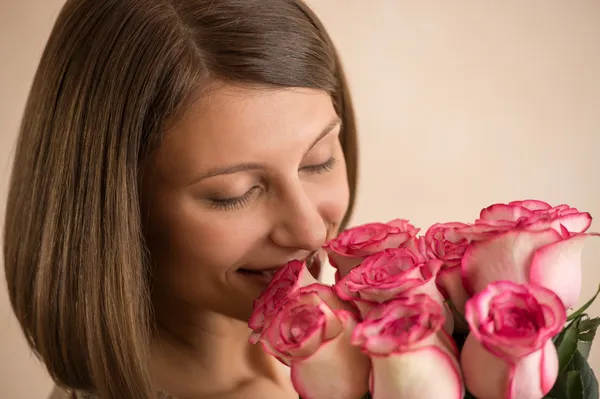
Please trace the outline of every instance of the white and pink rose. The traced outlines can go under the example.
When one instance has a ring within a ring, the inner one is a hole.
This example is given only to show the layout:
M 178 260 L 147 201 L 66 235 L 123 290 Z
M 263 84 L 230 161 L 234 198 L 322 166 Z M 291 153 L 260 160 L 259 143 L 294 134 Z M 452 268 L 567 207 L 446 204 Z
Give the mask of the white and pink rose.
M 418 251 L 407 248 L 390 248 L 365 258 L 361 264 L 350 270 L 348 274 L 336 283 L 334 287 L 336 292 L 341 299 L 354 303 L 364 317 L 373 306 L 400 297 L 405 297 L 417 294 L 426 294 L 443 306 L 448 316 L 452 315 L 451 310 L 444 305 L 444 299 L 436 284 L 436 276 L 442 265 L 443 261 L 436 259 L 428 259 Z M 453 327 L 453 318 L 449 316 L 446 320 L 446 330 L 451 334 Z
M 255 344 L 259 340 L 265 325 L 269 323 L 269 319 L 274 317 L 289 297 L 295 295 L 300 288 L 318 282 L 310 273 L 304 261 L 295 260 L 288 263 L 282 268 L 275 273 L 267 289 L 254 301 L 253 308 L 253 312 L 249 320 L 248 325 L 253 331 L 250 337 L 250 342 Z
M 358 316 L 349 305 L 338 299 L 332 288 L 321 284 L 313 284 L 299 289 L 294 296 L 288 298 L 266 328 L 260 340 L 264 350 L 284 363 L 290 366 L 292 382 L 296 390 L 303 399 L 322 399 L 326 398 L 357 399 L 363 396 L 368 390 L 368 379 L 370 371 L 369 359 L 357 347 L 350 345 L 350 338 L 358 321 Z
M 527 200 L 493 205 L 484 209 L 473 223 L 435 223 L 420 237 L 420 230 L 402 218 L 386 223 L 371 223 L 346 230 L 324 246 L 331 264 L 337 269 L 335 283 L 332 287 L 317 282 L 308 271 L 304 262 L 292 262 L 276 274 L 270 286 L 255 302 L 255 310 L 248 324 L 253 330 L 250 340 L 291 368 L 294 386 L 303 399 L 359 398 L 369 389 L 374 399 L 419 398 L 427 399 L 462 398 L 467 388 L 475 397 L 490 399 L 540 399 L 548 393 L 558 378 L 558 357 L 552 338 L 564 328 L 567 310 L 578 300 L 581 284 L 581 261 L 584 243 L 593 233 L 588 233 L 591 221 L 589 214 L 563 204 L 555 207 L 541 201 Z M 460 354 L 450 335 L 454 331 L 469 332 Z M 454 315 L 448 301 L 459 311 Z
M 388 248 L 397 248 L 405 244 L 416 236 L 419 230 L 406 220 L 402 219 L 395 219 L 386 223 L 371 223 L 362 225 L 345 230 L 324 246 L 329 258 L 330 264 L 337 269 L 338 278 L 342 278 L 354 267 L 361 263 L 364 258 Z
M 558 360 L 556 348 L 551 338 L 561 331 L 566 321 L 566 313 L 563 305 L 558 296 L 546 288 L 529 284 L 518 284 L 507 281 L 497 281 L 487 285 L 485 289 L 467 301 L 465 316 L 471 330 L 461 351 L 461 364 L 466 386 L 475 397 L 493 399 L 539 399 L 548 393 L 555 383 L 558 372 Z
M 374 307 L 356 327 L 352 336 L 352 343 L 360 347 L 362 351 L 370 356 L 372 364 L 372 372 L 370 390 L 373 399 L 424 398 L 437 399 L 462 399 L 465 392 L 458 360 L 458 351 L 451 337 L 443 329 L 445 316 L 441 305 L 424 294 L 418 294 L 413 296 L 394 300 Z

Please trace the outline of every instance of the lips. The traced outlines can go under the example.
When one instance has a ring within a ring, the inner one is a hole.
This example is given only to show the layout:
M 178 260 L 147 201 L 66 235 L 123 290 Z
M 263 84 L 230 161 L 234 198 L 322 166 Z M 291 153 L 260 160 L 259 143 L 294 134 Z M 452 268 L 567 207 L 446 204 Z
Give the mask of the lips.
M 242 268 L 237 270 L 237 272 L 247 277 L 264 282 L 270 282 L 278 271 L 286 265 L 279 266 L 268 268 Z M 307 259 L 306 260 L 307 267 L 311 274 L 312 274 L 317 280 L 320 274 L 322 266 L 322 262 L 321 258 L 318 253 L 317 253 Z
M 260 276 L 272 278 L 274 275 L 280 268 L 271 268 L 269 269 L 254 270 L 248 269 L 239 269 L 238 272 L 243 274 L 250 275 Z

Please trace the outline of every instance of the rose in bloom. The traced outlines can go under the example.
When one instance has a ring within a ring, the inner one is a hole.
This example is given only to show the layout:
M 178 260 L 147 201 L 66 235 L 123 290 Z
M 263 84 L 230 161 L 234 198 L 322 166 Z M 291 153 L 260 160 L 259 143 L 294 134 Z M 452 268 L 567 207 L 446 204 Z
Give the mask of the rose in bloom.
M 587 212 L 582 212 L 565 204 L 554 207 L 545 202 L 536 200 L 526 200 L 524 201 L 514 201 L 507 204 L 495 204 L 482 210 L 480 214 L 480 221 L 499 220 L 512 221 L 526 228 L 531 228 L 539 230 L 548 228 L 552 228 L 559 232 L 564 228 L 571 233 L 583 233 L 590 227 L 592 220 L 591 215 Z
M 361 352 L 359 348 L 350 344 L 350 337 L 357 323 L 357 315 L 344 303 L 337 298 L 331 287 L 319 284 L 314 284 L 299 289 L 293 297 L 288 298 L 274 318 L 270 320 L 260 341 L 265 351 L 286 364 L 290 365 L 292 382 L 299 395 L 304 399 L 321 399 L 325 398 L 356 399 L 362 397 L 368 390 L 368 382 L 370 371 L 370 363 L 368 357 Z
M 437 223 L 428 228 L 424 237 L 421 241 L 421 250 L 429 259 L 439 259 L 444 261 L 444 267 L 449 267 L 460 266 L 463 255 L 468 245 L 468 240 L 458 233 L 458 229 L 470 227 L 467 224 L 458 222 L 451 222 L 447 223 Z
M 460 234 L 460 229 L 469 228 L 468 224 L 456 222 L 448 223 L 437 223 L 431 226 L 427 231 L 424 237 L 420 240 L 421 252 L 431 259 L 438 259 L 444 262 L 436 278 L 436 282 L 444 297 L 450 299 L 460 313 L 464 313 L 464 305 L 468 297 L 462 283 L 461 274 L 461 264 L 463 256 L 470 242 L 464 236 Z M 462 327 L 466 328 L 466 324 Z
M 364 258 L 368 256 L 388 248 L 395 248 L 399 247 L 415 237 L 419 230 L 412 225 L 407 220 L 401 219 L 396 219 L 386 223 L 372 223 L 366 224 L 345 230 L 332 240 L 327 243 L 324 248 L 328 254 L 331 265 L 337 269 L 337 278 L 343 278 L 354 267 L 361 263 Z
M 461 365 L 466 386 L 475 397 L 490 399 L 538 399 L 544 397 L 554 385 L 558 372 L 558 359 L 556 350 L 551 338 L 561 331 L 566 320 L 566 312 L 558 296 L 548 289 L 534 285 L 520 284 L 504 281 L 499 281 L 491 284 L 467 302 L 465 315 L 471 331 L 463 347 L 461 354 Z
M 288 263 L 274 274 L 273 278 L 266 290 L 254 301 L 253 308 L 254 309 L 248 324 L 253 331 L 250 337 L 250 343 L 255 344 L 259 339 L 263 328 L 266 322 L 275 315 L 288 297 L 295 295 L 299 288 L 318 282 L 310 273 L 304 261 L 295 260 Z
M 488 283 L 498 280 L 508 280 L 520 283 L 535 283 L 548 288 L 558 294 L 564 305 L 568 308 L 574 305 L 579 297 L 581 286 L 581 258 L 586 238 L 597 233 L 585 233 L 591 223 L 591 216 L 567 205 L 553 207 L 543 201 L 527 200 L 525 201 L 514 201 L 507 204 L 495 204 L 481 211 L 480 219 L 472 226 L 458 231 L 473 242 L 464 255 L 461 272 L 465 289 L 471 294 L 481 291 Z
M 436 276 L 443 262 L 437 259 L 427 259 L 422 253 L 406 248 L 391 248 L 367 257 L 359 266 L 354 268 L 343 278 L 336 283 L 334 287 L 336 292 L 341 299 L 352 302 L 356 305 L 363 317 L 377 304 L 399 297 L 423 293 L 428 295 L 443 305 L 444 299 L 436 285 Z M 446 330 L 451 333 L 453 327 L 452 318 L 448 317 L 447 321 Z M 447 309 L 449 316 L 451 309 Z
M 471 226 L 459 230 L 460 234 L 471 241 L 475 241 L 489 238 L 502 233 L 516 229 L 531 231 L 540 231 L 552 228 L 566 238 L 574 234 L 584 233 L 591 225 L 592 219 L 589 213 L 580 211 L 567 205 L 561 205 L 554 207 L 545 202 L 536 200 L 526 200 L 524 201 L 514 201 L 507 204 L 494 204 L 480 211 L 480 218 Z
M 371 357 L 372 372 L 370 389 L 373 399 L 421 398 L 426 399 L 462 399 L 465 392 L 458 361 L 458 351 L 451 337 L 443 330 L 444 314 L 441 305 L 424 294 L 420 294 L 409 297 L 399 298 L 375 307 L 356 328 L 352 336 L 352 343 L 358 346 Z
M 500 280 L 508 280 L 517 283 L 534 283 L 545 287 L 555 292 L 560 298 L 567 309 L 576 303 L 580 293 L 582 276 L 582 257 L 585 241 L 589 234 L 575 234 L 565 237 L 554 229 L 536 230 L 524 230 L 516 228 L 490 238 L 472 243 L 467 250 L 463 258 L 461 269 L 463 284 L 468 294 L 473 294 L 481 291 L 490 283 Z

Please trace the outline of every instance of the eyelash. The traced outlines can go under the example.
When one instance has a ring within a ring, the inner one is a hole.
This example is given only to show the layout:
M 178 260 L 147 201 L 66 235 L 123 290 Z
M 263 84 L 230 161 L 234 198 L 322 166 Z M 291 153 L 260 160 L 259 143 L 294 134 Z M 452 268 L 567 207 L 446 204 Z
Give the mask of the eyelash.
M 248 191 L 247 193 L 240 197 L 233 198 L 219 199 L 214 198 L 210 200 L 212 208 L 228 211 L 243 208 L 248 205 L 250 199 L 255 190 L 260 188 L 257 185 Z M 322 164 L 303 167 L 302 170 L 309 172 L 309 173 L 322 174 L 332 170 L 336 162 L 335 158 L 332 157 Z
M 335 165 L 336 161 L 335 157 L 331 157 L 324 163 L 317 165 L 312 165 L 303 167 L 302 170 L 307 171 L 311 173 L 321 174 L 329 171 L 332 170 Z

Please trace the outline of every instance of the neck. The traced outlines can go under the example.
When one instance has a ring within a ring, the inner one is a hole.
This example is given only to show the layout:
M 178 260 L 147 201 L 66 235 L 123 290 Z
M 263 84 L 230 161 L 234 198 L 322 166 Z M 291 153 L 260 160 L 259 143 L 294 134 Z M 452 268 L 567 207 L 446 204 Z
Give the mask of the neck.
M 157 332 L 152 349 L 154 376 L 159 387 L 176 396 L 203 395 L 233 391 L 242 384 L 259 379 L 268 379 L 279 385 L 289 380 L 284 367 L 276 360 L 264 352 L 260 345 L 252 345 L 247 342 L 251 332 L 246 323 L 220 314 L 191 308 L 185 304 L 160 302 L 165 305 L 155 305 L 155 315 L 157 323 Z

